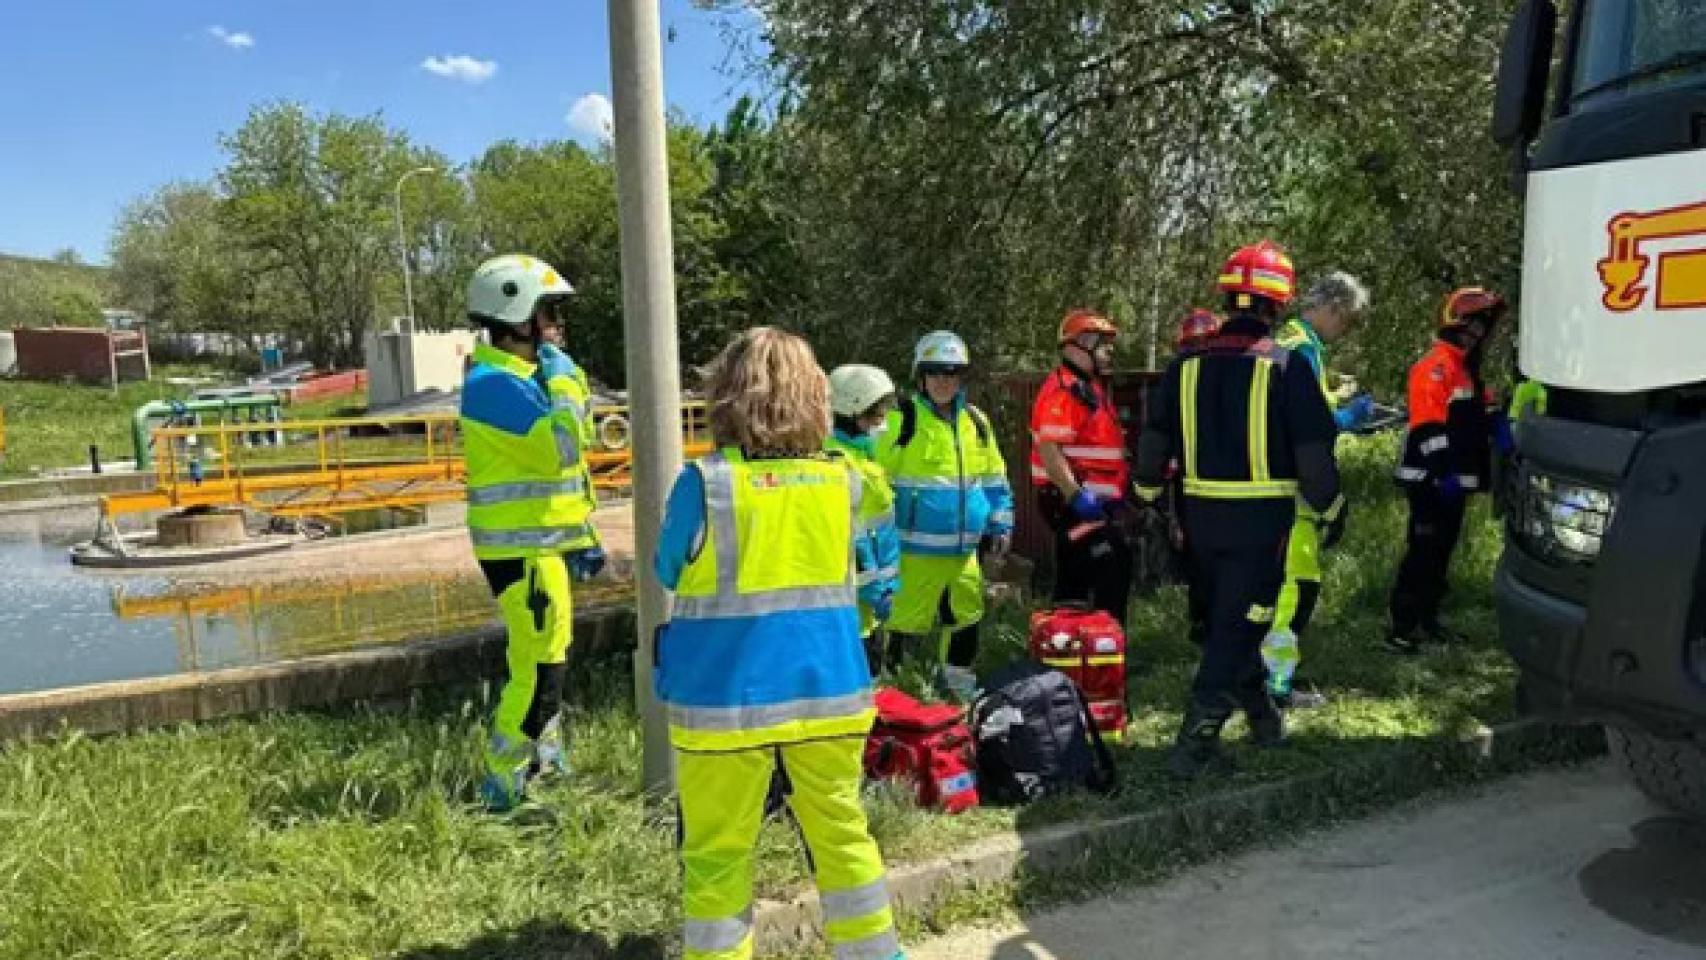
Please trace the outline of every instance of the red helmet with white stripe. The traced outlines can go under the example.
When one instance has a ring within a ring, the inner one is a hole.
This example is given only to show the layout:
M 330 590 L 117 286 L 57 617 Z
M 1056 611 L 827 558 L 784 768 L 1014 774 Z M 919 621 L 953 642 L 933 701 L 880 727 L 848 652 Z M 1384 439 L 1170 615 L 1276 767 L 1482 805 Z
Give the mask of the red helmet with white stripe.
M 1279 247 L 1267 239 L 1241 248 L 1230 256 L 1221 270 L 1218 284 L 1221 291 L 1230 295 L 1238 295 L 1241 303 L 1245 296 L 1261 297 L 1283 306 L 1293 299 L 1296 282 L 1295 270 L 1290 257 Z

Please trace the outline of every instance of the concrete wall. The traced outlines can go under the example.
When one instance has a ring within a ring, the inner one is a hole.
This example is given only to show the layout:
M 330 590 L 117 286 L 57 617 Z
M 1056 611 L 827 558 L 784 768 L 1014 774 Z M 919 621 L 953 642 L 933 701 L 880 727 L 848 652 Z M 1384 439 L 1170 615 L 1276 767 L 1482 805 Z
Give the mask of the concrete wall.
M 393 700 L 421 688 L 462 686 L 483 681 L 502 682 L 505 670 L 503 630 L 496 625 L 444 638 L 257 666 L 0 696 L 0 744 L 19 739 L 52 735 L 71 729 L 93 734 L 116 733 L 274 711 L 326 706 L 344 702 Z M 577 614 L 571 668 L 577 658 L 633 644 L 636 628 L 632 607 L 606 607 Z
M 476 340 L 472 330 L 437 333 L 410 332 L 406 325 L 398 321 L 391 330 L 369 332 L 365 344 L 370 406 L 384 406 L 429 389 L 452 391 L 460 388 L 466 360 L 472 354 Z

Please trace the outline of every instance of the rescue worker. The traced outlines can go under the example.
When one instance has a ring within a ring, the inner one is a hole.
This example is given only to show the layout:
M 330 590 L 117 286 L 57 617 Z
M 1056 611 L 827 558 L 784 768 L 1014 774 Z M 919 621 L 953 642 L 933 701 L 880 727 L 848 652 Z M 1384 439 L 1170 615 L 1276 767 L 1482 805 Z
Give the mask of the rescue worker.
M 1468 494 L 1487 490 L 1491 471 L 1491 444 L 1496 438 L 1502 447 L 1509 443 L 1509 422 L 1497 414 L 1491 394 L 1482 380 L 1481 361 L 1488 337 L 1507 310 L 1502 296 L 1480 287 L 1464 287 L 1450 294 L 1444 302 L 1435 341 L 1423 358 L 1411 368 L 1408 379 L 1409 426 L 1395 477 L 1404 489 L 1410 506 L 1406 549 L 1390 599 L 1391 628 L 1385 643 L 1399 654 L 1416 655 L 1425 643 L 1451 643 L 1459 638 L 1439 621 L 1452 554 L 1460 536 Z
M 1174 776 L 1193 779 L 1218 759 L 1221 730 L 1236 709 L 1245 712 L 1256 744 L 1276 746 L 1285 739 L 1284 717 L 1269 694 L 1259 646 L 1271 622 L 1283 575 L 1283 555 L 1299 496 L 1323 518 L 1328 546 L 1338 541 L 1346 515 L 1333 453 L 1334 424 L 1310 368 L 1271 341 L 1271 329 L 1292 297 L 1295 274 L 1290 260 L 1279 247 L 1265 241 L 1236 250 L 1219 273 L 1229 315 L 1213 339 L 1171 361 L 1140 439 L 1136 473 L 1139 495 L 1148 501 L 1159 497 L 1170 459 L 1182 465 L 1186 547 L 1193 574 L 1206 588 L 1209 617 L 1202 657 L 1168 767 Z
M 1053 598 L 1056 604 L 1078 602 L 1106 612 L 1123 624 L 1128 611 L 1134 556 L 1123 527 L 1130 478 L 1124 431 L 1105 379 L 1112 371 L 1116 327 L 1108 318 L 1087 309 L 1067 313 L 1058 330 L 1061 364 L 1044 379 L 1032 408 L 1030 427 L 1033 441 L 1029 467 L 1041 510 L 1055 532 L 1056 565 Z
M 657 639 L 657 692 L 667 708 L 679 790 L 686 960 L 744 960 L 753 956 L 752 898 L 754 850 L 773 773 L 781 771 L 791 786 L 787 799 L 808 848 L 825 914 L 824 928 L 835 958 L 902 958 L 887 894 L 884 867 L 860 802 L 863 748 L 874 718 L 870 675 L 860 641 L 854 560 L 864 493 L 861 471 L 839 454 L 823 450 L 831 429 L 827 380 L 805 340 L 772 328 L 755 328 L 738 335 L 713 363 L 707 389 L 708 422 L 717 451 L 682 470 L 669 497 L 655 564 L 660 580 L 675 593 L 672 619 Z
M 572 623 L 570 579 L 592 579 L 606 561 L 590 518 L 597 504 L 582 451 L 591 441 L 588 381 L 583 371 L 551 341 L 562 324 L 562 311 L 573 289 L 551 265 L 527 255 L 507 255 L 488 260 L 476 270 L 469 287 L 467 309 L 470 320 L 486 332 L 488 341 L 476 345 L 463 389 L 460 412 L 467 488 L 467 518 L 475 556 L 500 607 L 507 631 L 507 677 L 496 708 L 485 752 L 481 796 L 491 810 L 504 812 L 519 803 L 534 775 L 568 771 L 560 712 Z
M 1014 507 L 1004 461 L 987 416 L 966 401 L 965 380 L 971 364 L 969 349 L 960 337 L 946 330 L 926 334 L 916 345 L 913 372 L 917 392 L 902 401 L 877 444 L 877 459 L 887 473 L 896 497 L 895 511 L 901 550 L 899 588 L 889 626 L 891 658 L 937 638 L 937 630 L 948 634 L 945 645 L 938 642 L 939 682 L 950 694 L 967 701 L 976 689 L 975 662 L 985 604 L 979 550 L 997 560 L 1010 549 Z
M 1351 431 L 1373 418 L 1373 399 L 1361 393 L 1342 406 L 1330 383 L 1326 346 L 1339 340 L 1366 310 L 1370 299 L 1365 287 L 1352 275 L 1334 270 L 1318 278 L 1301 299 L 1299 313 L 1281 325 L 1274 338 L 1277 344 L 1308 363 L 1340 431 Z M 1319 600 L 1322 580 L 1318 518 L 1313 516 L 1307 505 L 1301 502 L 1287 544 L 1285 577 L 1267 644 L 1282 643 L 1295 655 Z M 1325 704 L 1325 697 L 1315 691 L 1294 690 L 1292 677 L 1274 678 L 1279 680 L 1272 691 L 1283 708 L 1316 707 Z
M 864 510 L 869 516 L 855 547 L 859 552 L 859 604 L 862 634 L 873 678 L 882 670 L 885 649 L 883 624 L 891 615 L 901 548 L 894 522 L 894 496 L 883 468 L 874 461 L 877 437 L 887 428 L 888 415 L 895 406 L 897 390 L 889 376 L 878 367 L 850 363 L 836 368 L 829 376 L 830 401 L 834 427 L 828 442 L 829 449 L 841 451 L 862 473 Z

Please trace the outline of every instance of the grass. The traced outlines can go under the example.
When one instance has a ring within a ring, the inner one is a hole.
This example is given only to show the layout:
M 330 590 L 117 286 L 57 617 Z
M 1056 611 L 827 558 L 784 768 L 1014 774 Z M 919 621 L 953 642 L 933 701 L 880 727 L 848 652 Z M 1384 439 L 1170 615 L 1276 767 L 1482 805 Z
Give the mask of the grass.
M 88 465 L 88 447 L 97 445 L 105 461 L 133 458 L 131 416 L 136 408 L 150 401 L 188 398 L 195 388 L 167 383 L 173 377 L 217 377 L 224 381 L 234 378 L 219 367 L 206 364 L 163 364 L 155 366 L 151 382 L 122 384 L 116 392 L 110 388 L 71 383 L 0 380 L 0 405 L 5 417 L 5 450 L 0 465 L 0 477 L 28 477 L 50 470 Z M 286 419 L 298 420 L 360 415 L 367 408 L 365 391 L 359 394 L 327 398 L 285 407 Z
M 15 745 L 0 756 L 0 957 L 407 957 L 660 956 L 672 938 L 678 890 L 673 824 L 640 801 L 638 726 L 629 697 L 625 658 L 575 665 L 575 779 L 541 796 L 541 821 L 488 818 L 473 803 L 473 776 L 486 706 L 482 698 L 426 698 L 392 712 L 361 708 L 275 716 L 101 740 L 78 737 Z M 1291 749 L 1259 753 L 1236 743 L 1237 773 L 1183 788 L 1162 776 L 1164 750 L 1175 729 L 1196 652 L 1184 638 L 1183 598 L 1175 588 L 1138 602 L 1133 648 L 1142 665 L 1132 687 L 1137 723 L 1120 753 L 1122 789 L 1114 798 L 1067 797 L 1017 811 L 988 808 L 950 819 L 918 811 L 893 789 L 873 789 L 869 804 L 873 827 L 891 864 L 954 851 L 979 837 L 1056 821 L 1172 807 L 1217 791 L 1314 774 L 1325 787 L 1299 824 L 1379 805 L 1456 776 L 1433 760 L 1405 765 L 1403 783 L 1362 784 L 1342 773 L 1512 715 L 1511 670 L 1495 643 L 1489 588 L 1497 534 L 1482 506 L 1473 511 L 1447 616 L 1474 639 L 1467 647 L 1400 661 L 1377 650 L 1387 586 L 1401 546 L 1402 505 L 1385 476 L 1394 450 L 1390 439 L 1353 442 L 1344 458 L 1356 512 L 1346 544 L 1329 558 L 1324 604 L 1305 646 L 1307 676 L 1332 696 L 1331 706 L 1298 719 Z M 798 888 L 808 875 L 790 830 L 772 824 L 760 839 L 760 892 L 777 896 Z M 929 925 L 1061 894 L 1063 881 L 1026 881 L 944 906 Z M 1078 879 L 1089 884 L 1150 875 L 1180 861 L 1179 849 L 1133 850 L 1118 869 Z M 1200 856 L 1262 838 L 1261 824 L 1208 825 L 1186 853 Z M 1022 647 L 1022 609 L 1000 609 L 986 639 L 986 660 L 1012 656 Z

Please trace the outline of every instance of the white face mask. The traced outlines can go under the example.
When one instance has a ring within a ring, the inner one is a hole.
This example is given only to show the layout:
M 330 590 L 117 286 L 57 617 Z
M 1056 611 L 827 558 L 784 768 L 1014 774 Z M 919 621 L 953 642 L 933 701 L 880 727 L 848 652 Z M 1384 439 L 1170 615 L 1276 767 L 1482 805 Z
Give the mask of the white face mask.
M 873 426 L 867 431 L 867 435 L 873 439 L 879 438 L 888 431 L 888 424 L 886 419 Z

